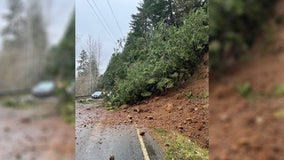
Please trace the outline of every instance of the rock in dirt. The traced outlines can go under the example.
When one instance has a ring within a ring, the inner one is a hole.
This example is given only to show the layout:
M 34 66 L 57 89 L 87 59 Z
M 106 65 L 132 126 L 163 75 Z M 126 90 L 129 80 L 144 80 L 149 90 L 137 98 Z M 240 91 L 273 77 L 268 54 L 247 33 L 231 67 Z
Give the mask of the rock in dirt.
M 151 116 L 147 116 L 147 119 L 152 120 L 153 120 L 153 117 Z
M 156 97 L 155 96 L 154 101 L 158 101 L 160 98 L 161 97 Z
M 259 125 L 263 124 L 264 122 L 264 121 L 263 117 L 256 117 L 255 120 L 256 124 Z
M 143 111 L 142 110 L 138 108 L 136 108 L 132 111 L 139 113 Z
M 27 117 L 28 118 L 22 118 L 21 121 L 23 123 L 30 123 L 31 121 L 31 119 Z
M 191 121 L 193 119 L 189 118 L 186 118 L 186 121 Z
M 123 104 L 120 108 L 124 110 L 129 108 L 129 105 L 124 104 L 124 106 Z
M 166 107 L 166 111 L 170 113 L 174 111 L 174 107 L 172 103 L 168 103 Z

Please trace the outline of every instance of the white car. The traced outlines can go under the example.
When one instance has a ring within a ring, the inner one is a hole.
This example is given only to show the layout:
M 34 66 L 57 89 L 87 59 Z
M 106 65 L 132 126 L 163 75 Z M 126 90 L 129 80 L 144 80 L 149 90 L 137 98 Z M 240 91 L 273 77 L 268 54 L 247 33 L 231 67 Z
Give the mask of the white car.
M 56 87 L 54 82 L 52 81 L 42 81 L 40 82 L 32 88 L 32 91 L 31 91 L 33 95 L 39 97 L 50 96 L 54 94 Z
M 97 99 L 102 98 L 102 92 L 101 91 L 98 91 L 94 92 L 91 96 L 92 98 Z

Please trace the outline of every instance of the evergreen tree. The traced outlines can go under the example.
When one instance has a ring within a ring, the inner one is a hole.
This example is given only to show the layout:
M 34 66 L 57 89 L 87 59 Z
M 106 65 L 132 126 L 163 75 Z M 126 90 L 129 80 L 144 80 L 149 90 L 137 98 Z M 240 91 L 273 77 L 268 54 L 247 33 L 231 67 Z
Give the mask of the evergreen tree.
M 80 54 L 80 59 L 78 60 L 78 64 L 79 63 L 77 68 L 78 76 L 81 77 L 88 75 L 89 71 L 89 60 L 87 52 L 84 50 L 82 50 Z
M 30 1 L 29 6 L 27 12 L 27 16 L 29 39 L 28 37 L 29 42 L 28 44 L 29 46 L 28 51 L 32 58 L 31 70 L 35 76 L 34 77 L 34 82 L 38 81 L 42 77 L 45 66 L 46 68 L 46 63 L 47 43 L 48 45 L 47 38 L 47 34 L 46 34 L 44 18 L 41 11 L 42 10 L 39 1 L 35 0 L 31 0 L 33 1 Z
M 27 37 L 26 32 L 27 26 L 26 19 L 25 19 L 23 14 L 24 8 L 23 4 L 21 0 L 7 0 L 7 1 L 9 12 L 2 17 L 7 21 L 7 24 L 2 31 L 2 35 L 4 40 L 3 44 L 4 50 L 9 51 L 10 51 L 15 48 L 16 45 L 17 47 L 18 48 L 23 49 L 24 46 L 26 46 L 27 40 L 26 42 Z
M 63 37 L 58 46 L 55 46 L 49 51 L 50 53 L 48 57 L 49 61 L 47 68 L 47 72 L 49 76 L 54 77 L 54 76 L 58 76 L 63 79 L 68 80 L 74 79 L 75 67 L 75 20 L 75 16 L 74 11 L 70 21 L 68 25 L 68 27 Z

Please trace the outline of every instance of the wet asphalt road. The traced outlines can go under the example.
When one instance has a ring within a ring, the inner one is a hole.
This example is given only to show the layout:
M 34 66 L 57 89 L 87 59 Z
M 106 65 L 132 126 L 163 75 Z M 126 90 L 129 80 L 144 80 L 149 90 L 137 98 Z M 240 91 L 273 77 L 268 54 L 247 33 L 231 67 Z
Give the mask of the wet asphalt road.
M 100 122 L 102 122 L 104 118 L 103 114 L 96 112 L 96 108 L 100 106 L 96 104 L 76 104 L 76 160 L 108 160 L 112 154 L 116 160 L 144 160 L 144 155 L 141 148 L 141 143 L 138 138 L 136 127 L 133 125 L 106 126 L 102 126 Z M 147 133 L 142 137 L 149 155 L 150 160 L 159 160 L 163 159 L 162 152 L 154 139 Z M 87 110 L 86 108 L 92 108 Z

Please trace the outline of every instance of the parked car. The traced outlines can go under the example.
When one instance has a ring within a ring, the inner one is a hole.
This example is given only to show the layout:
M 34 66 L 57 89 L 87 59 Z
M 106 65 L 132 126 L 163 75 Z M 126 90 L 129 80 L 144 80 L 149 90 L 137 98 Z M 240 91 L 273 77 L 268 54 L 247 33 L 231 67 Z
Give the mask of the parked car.
M 32 95 L 39 97 L 41 97 L 50 96 L 54 94 L 55 92 L 56 87 L 54 82 L 52 81 L 42 81 L 40 82 L 33 87 L 31 93 L 32 91 Z
M 97 99 L 102 98 L 102 92 L 100 91 L 95 91 L 91 96 L 92 98 Z

